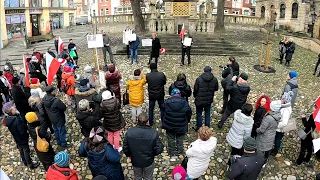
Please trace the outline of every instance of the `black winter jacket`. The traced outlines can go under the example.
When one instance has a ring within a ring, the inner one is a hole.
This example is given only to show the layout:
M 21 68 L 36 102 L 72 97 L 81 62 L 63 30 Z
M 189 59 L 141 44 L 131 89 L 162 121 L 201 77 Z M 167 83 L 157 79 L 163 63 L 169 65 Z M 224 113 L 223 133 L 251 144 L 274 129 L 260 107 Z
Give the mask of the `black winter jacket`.
M 29 135 L 27 131 L 27 127 L 25 123 L 22 119 L 20 115 L 17 115 L 13 116 L 9 116 L 5 118 L 6 125 L 11 133 L 15 141 L 18 146 L 28 146 Z
M 125 127 L 125 121 L 121 113 L 120 108 L 121 110 L 121 105 L 118 100 L 118 99 L 114 97 L 108 100 L 103 100 L 100 105 L 101 114 L 103 118 L 103 127 L 108 131 L 115 132 L 120 130 Z
M 144 168 L 150 166 L 154 161 L 154 156 L 156 156 L 163 152 L 163 150 L 164 146 L 159 137 L 159 135 L 157 131 L 146 125 L 137 125 L 136 127 L 130 128 L 128 130 L 125 136 L 124 140 L 123 151 L 127 157 L 131 157 L 132 165 L 135 167 Z
M 76 118 L 80 124 L 81 128 L 81 132 L 85 137 L 89 137 L 90 131 L 95 127 L 100 126 L 103 124 L 100 122 L 100 118 L 94 115 L 95 114 L 94 112 L 84 111 L 78 111 L 76 117 Z M 99 111 L 99 109 L 95 109 L 94 111 Z
M 302 118 L 303 126 L 304 124 L 305 130 L 304 128 L 305 133 L 309 133 L 305 139 L 303 140 L 301 140 L 301 146 L 306 147 L 308 147 L 313 146 L 312 139 L 313 141 L 312 135 L 313 129 L 314 131 L 316 127 L 315 124 L 313 117 L 313 114 L 311 114 L 308 119 L 306 118 Z M 309 131 L 312 129 L 312 132 Z
M 189 86 L 185 80 L 181 81 L 176 81 L 170 85 L 169 90 L 169 96 L 174 88 L 178 88 L 179 89 L 181 93 L 181 97 L 184 97 L 188 102 L 188 99 L 191 95 L 192 94 L 192 90 L 190 86 L 190 84 Z
M 205 72 L 197 78 L 194 86 L 194 90 L 193 94 L 195 98 L 195 105 L 198 106 L 206 106 L 210 105 L 213 101 L 213 99 L 215 91 L 219 91 L 218 90 L 219 87 L 217 78 L 213 76 L 213 74 L 209 72 Z
M 159 56 L 159 52 L 161 48 L 161 44 L 159 38 L 154 38 L 156 39 L 152 39 L 152 44 L 151 53 L 151 57 L 153 57 L 158 58 Z
M 260 107 L 256 109 L 254 115 L 253 119 L 254 121 L 253 127 L 252 128 L 251 135 L 252 137 L 256 137 L 257 135 L 256 129 L 260 127 L 261 123 L 267 112 L 267 110 L 262 106 L 258 106 Z
M 20 113 L 22 118 L 24 119 L 25 114 L 31 111 L 31 109 L 28 102 L 28 98 L 26 94 L 24 92 L 20 86 L 13 85 L 12 92 L 13 99 L 15 103 L 17 109 Z
M 46 111 L 50 120 L 54 126 L 64 126 L 66 121 L 65 116 L 66 105 L 59 99 L 57 97 L 53 96 L 50 94 L 46 94 L 43 98 L 42 100 Z
M 188 124 L 190 121 L 192 115 L 192 111 L 188 103 L 185 99 L 181 97 L 177 97 L 173 96 L 165 101 L 162 108 L 163 117 L 162 122 L 162 128 L 166 130 L 168 132 L 180 134 L 187 133 L 188 131 Z
M 221 82 L 221 84 L 223 88 L 224 89 L 225 89 L 228 83 L 229 82 L 233 80 L 231 80 L 233 76 L 239 76 L 239 64 L 236 62 L 234 62 L 222 71 L 222 78 L 223 78 Z
M 158 72 L 158 70 L 154 69 L 152 69 L 151 72 L 146 75 L 146 78 L 148 85 L 149 99 L 152 100 L 163 100 L 165 95 L 164 85 L 166 84 L 166 77 L 163 72 Z
M 264 157 L 262 153 L 258 152 L 252 154 L 246 153 L 240 158 L 236 160 L 236 162 L 232 164 L 231 169 L 227 174 L 228 179 L 235 180 L 257 180 L 260 172 L 264 163 Z
M 42 125 L 44 122 L 47 127 L 46 131 L 49 128 L 52 133 L 54 132 L 51 121 L 50 120 L 47 113 L 46 113 L 42 100 L 41 102 L 37 102 L 33 103 L 30 105 L 31 109 L 35 112 L 38 118 L 38 121 L 40 121 Z
M 233 111 L 234 110 L 241 109 L 241 108 L 246 102 L 247 101 L 247 97 L 250 91 L 250 86 L 247 84 L 238 84 L 232 81 L 230 82 L 228 82 L 226 89 L 230 94 L 230 98 L 228 102 L 228 108 Z

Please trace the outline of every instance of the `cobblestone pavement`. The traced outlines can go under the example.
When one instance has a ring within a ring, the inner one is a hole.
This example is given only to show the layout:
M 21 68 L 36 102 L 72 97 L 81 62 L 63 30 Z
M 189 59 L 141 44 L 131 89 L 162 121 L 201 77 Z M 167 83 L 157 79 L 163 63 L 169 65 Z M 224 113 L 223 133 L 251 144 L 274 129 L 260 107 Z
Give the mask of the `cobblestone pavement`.
M 306 112 L 312 101 L 320 94 L 315 88 L 319 88 L 319 78 L 312 76 L 314 66 L 317 58 L 316 54 L 297 46 L 291 67 L 287 68 L 279 64 L 276 59 L 278 54 L 277 47 L 279 37 L 273 37 L 274 43 L 272 50 L 272 59 L 271 66 L 277 70 L 275 74 L 263 74 L 253 69 L 253 65 L 258 64 L 259 60 L 260 42 L 266 36 L 259 32 L 229 31 L 221 35 L 231 42 L 237 44 L 242 48 L 250 52 L 252 56 L 237 58 L 242 70 L 240 71 L 249 73 L 249 82 L 252 88 L 248 101 L 253 104 L 261 93 L 266 93 L 273 99 L 278 99 L 286 80 L 287 73 L 291 70 L 296 70 L 299 74 L 299 94 L 297 100 L 297 104 L 294 108 L 293 112 L 294 116 L 300 116 L 300 114 Z M 271 157 L 269 163 L 262 171 L 259 179 L 314 179 L 316 173 L 319 172 L 318 165 L 314 157 L 309 165 L 305 164 L 298 166 L 293 164 L 298 155 L 300 147 L 299 139 L 295 131 L 285 135 L 281 152 L 281 156 L 277 158 Z M 189 85 L 193 86 L 196 78 L 202 73 L 204 65 L 209 65 L 213 67 L 214 73 L 221 81 L 221 70 L 217 66 L 226 64 L 228 59 L 227 57 L 192 56 L 192 66 L 179 67 L 180 56 L 161 56 L 159 66 L 159 70 L 164 72 L 168 79 L 167 89 L 176 78 L 176 75 L 180 72 L 186 73 Z M 225 174 L 227 166 L 227 158 L 230 152 L 230 148 L 225 139 L 227 133 L 231 125 L 232 119 L 231 117 L 222 131 L 217 128 L 217 123 L 220 118 L 218 111 L 222 105 L 222 91 L 220 90 L 214 98 L 215 104 L 212 108 L 211 126 L 218 140 L 218 144 L 214 154 L 211 159 L 210 165 L 202 179 L 226 179 Z M 30 170 L 24 167 L 19 158 L 19 153 L 11 136 L 6 127 L 0 127 L 0 141 L 1 145 L 0 152 L 1 162 L 0 167 L 14 180 L 44 179 L 44 173 L 42 166 L 34 170 Z M 68 142 L 71 146 L 68 150 L 70 154 L 71 158 L 70 164 L 71 168 L 78 170 L 80 179 L 91 179 L 92 177 L 85 158 L 80 158 L 77 153 L 80 141 L 83 138 L 80 132 L 79 124 L 76 120 L 74 114 L 68 110 L 69 117 L 68 124 Z M 170 179 L 170 174 L 174 166 L 182 161 L 182 156 L 175 159 L 170 159 L 165 148 L 164 152 L 156 158 L 155 179 L 160 180 Z M 143 66 L 145 73 L 149 71 L 146 65 L 148 60 L 147 56 L 140 56 L 141 63 L 138 65 L 135 64 L 131 66 L 128 59 L 122 56 L 115 56 L 116 63 L 121 71 L 125 81 L 134 69 Z M 191 98 L 190 103 L 194 113 L 189 127 L 189 131 L 184 144 L 185 148 L 198 137 L 191 128 L 195 123 L 195 112 L 194 99 Z M 87 64 L 93 65 L 92 60 L 92 50 L 84 50 L 79 52 L 81 65 L 80 70 Z M 125 155 L 122 155 L 122 165 L 124 169 L 125 176 L 129 179 L 133 179 L 133 171 L 132 164 L 127 162 Z M 164 132 L 161 128 L 159 117 L 159 109 L 156 108 L 155 118 L 156 120 L 155 128 L 160 132 L 162 141 L 166 143 Z M 131 126 L 128 107 L 124 107 L 123 110 L 127 122 L 127 126 L 121 133 L 123 138 L 126 129 Z M 112 41 L 121 44 L 121 37 L 120 33 L 118 37 L 112 37 Z M 146 96 L 144 107 L 145 110 L 148 105 L 148 100 Z M 33 158 L 37 159 L 34 151 L 32 150 Z M 300 127 L 301 121 L 297 120 Z M 86 46 L 86 44 L 81 44 L 81 46 Z

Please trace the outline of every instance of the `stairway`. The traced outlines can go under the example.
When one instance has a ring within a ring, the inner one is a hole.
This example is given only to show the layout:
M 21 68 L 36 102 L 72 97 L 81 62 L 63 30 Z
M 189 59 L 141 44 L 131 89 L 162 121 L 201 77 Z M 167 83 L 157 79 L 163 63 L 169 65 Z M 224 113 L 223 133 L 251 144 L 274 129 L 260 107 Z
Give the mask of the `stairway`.
M 250 54 L 240 48 L 236 45 L 226 41 L 222 38 L 213 36 L 206 35 L 202 35 L 196 34 L 198 35 L 193 35 L 193 44 L 191 50 L 191 55 L 197 55 L 220 56 L 249 56 Z M 166 49 L 166 55 L 181 55 L 181 43 L 178 34 L 173 34 L 171 35 L 160 35 L 159 37 L 161 42 L 161 46 Z M 141 42 L 138 53 L 142 55 L 149 55 L 151 47 L 143 47 Z M 115 55 L 126 55 L 126 48 L 124 45 L 123 49 L 115 51 Z M 142 36 L 141 39 L 147 38 L 151 38 Z

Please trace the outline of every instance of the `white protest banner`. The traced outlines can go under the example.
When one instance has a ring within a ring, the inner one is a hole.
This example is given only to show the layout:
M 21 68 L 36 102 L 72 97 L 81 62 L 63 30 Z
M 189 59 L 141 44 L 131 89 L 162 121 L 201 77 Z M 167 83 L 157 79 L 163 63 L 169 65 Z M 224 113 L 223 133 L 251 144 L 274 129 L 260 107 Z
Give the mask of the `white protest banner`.
M 136 34 L 129 34 L 128 37 L 128 41 L 136 41 Z
M 192 38 L 186 38 L 188 37 L 184 38 L 184 40 L 183 45 L 186 46 L 191 46 L 192 40 Z
M 99 81 L 100 85 L 105 86 L 106 86 L 105 72 L 100 70 L 99 73 Z
M 131 34 L 132 34 L 132 30 L 127 30 L 123 32 L 123 44 L 128 45 L 129 41 L 128 39 Z
M 98 34 L 94 35 L 87 35 L 88 48 L 90 49 L 91 48 L 99 48 L 104 46 L 103 43 L 103 38 L 102 34 Z
M 314 148 L 314 155 L 319 149 L 320 151 L 320 138 L 312 140 Z
M 152 46 L 152 39 L 142 39 L 142 46 L 148 47 L 146 46 Z

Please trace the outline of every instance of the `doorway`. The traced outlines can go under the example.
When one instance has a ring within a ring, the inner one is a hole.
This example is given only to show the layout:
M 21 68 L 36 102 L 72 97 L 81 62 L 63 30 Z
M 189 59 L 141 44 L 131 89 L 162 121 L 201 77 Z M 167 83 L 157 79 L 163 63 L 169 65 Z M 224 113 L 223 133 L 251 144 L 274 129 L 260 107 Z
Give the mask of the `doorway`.
M 39 15 L 31 15 L 32 31 L 32 36 L 38 36 L 40 35 L 39 22 Z

